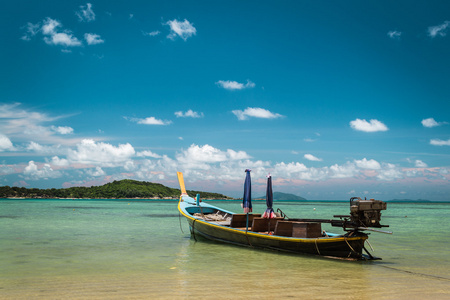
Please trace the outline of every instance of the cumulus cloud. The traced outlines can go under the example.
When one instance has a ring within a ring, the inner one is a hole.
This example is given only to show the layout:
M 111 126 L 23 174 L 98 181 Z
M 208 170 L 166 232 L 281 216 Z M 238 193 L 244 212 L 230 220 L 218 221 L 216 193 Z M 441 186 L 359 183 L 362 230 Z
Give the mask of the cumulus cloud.
M 54 19 L 48 17 L 42 21 L 36 24 L 28 23 L 26 27 L 26 31 L 24 35 L 20 38 L 26 41 L 30 41 L 32 37 L 40 33 L 44 36 L 43 40 L 50 45 L 57 45 L 67 47 L 72 47 L 81 46 L 82 44 L 80 40 L 74 36 L 70 30 L 64 29 L 62 28 L 62 24 L 58 21 Z
M 255 108 L 249 107 L 244 110 L 233 110 L 232 113 L 235 114 L 239 121 L 240 120 L 246 120 L 250 117 L 261 118 L 268 119 L 272 119 L 284 117 L 282 115 L 277 113 L 273 113 L 268 110 L 261 108 Z
M 73 128 L 66 126 L 51 126 L 51 129 L 57 133 L 64 135 L 68 134 L 72 134 L 74 132 Z
M 255 87 L 255 83 L 254 83 L 249 80 L 247 80 L 247 83 L 240 83 L 236 81 L 226 81 L 220 80 L 216 82 L 217 85 L 225 89 L 232 90 L 240 90 L 248 88 L 252 88 Z
M 372 159 L 368 160 L 365 158 L 361 159 L 363 160 L 355 160 L 355 163 L 358 168 L 364 169 L 368 169 L 377 170 L 381 169 L 381 167 L 380 163 L 375 160 Z
M 389 163 L 385 163 L 382 169 L 378 171 L 378 176 L 377 174 L 376 178 L 383 181 L 390 181 L 403 178 L 403 175 L 400 169 L 394 165 Z
M 158 31 L 146 32 L 142 31 L 142 34 L 145 36 L 153 36 L 151 37 L 159 35 L 161 32 L 157 30 Z
M 396 31 L 390 31 L 386 34 L 392 39 L 400 39 L 402 32 Z
M 308 169 L 304 164 L 297 162 L 293 162 L 287 163 L 281 162 L 274 165 L 273 175 L 276 176 L 291 177 L 296 175 L 299 176 L 299 174 L 308 171 Z
M 125 117 L 123 118 L 129 121 L 134 122 L 138 124 L 149 125 L 168 125 L 172 124 L 172 121 L 156 119 L 155 117 L 139 118 L 133 118 Z
M 304 158 L 311 161 L 322 161 L 322 159 L 320 158 L 318 158 L 311 154 L 306 154 L 305 153 Z
M 421 160 L 415 160 L 414 165 L 415 163 L 415 167 L 420 168 L 425 168 L 429 166 L 424 162 Z
M 157 158 L 161 158 L 161 156 L 148 150 L 144 150 L 144 151 L 137 152 L 136 155 L 138 157 L 148 157 Z
M 44 40 L 47 44 L 52 45 L 60 45 L 68 47 L 81 46 L 82 44 L 69 30 L 65 30 L 62 32 L 57 32 L 57 28 L 62 27 L 61 23 L 59 21 L 51 19 L 52 18 L 48 18 L 44 20 L 42 28 L 42 33 L 45 35 Z
M 45 164 L 40 168 L 36 165 L 34 161 L 29 161 L 28 165 L 24 168 L 23 174 L 29 177 L 34 180 L 42 179 L 57 178 L 61 177 L 63 175 L 58 171 L 54 171 L 49 164 Z
M 89 22 L 94 21 L 96 16 L 93 10 L 92 9 L 92 5 L 91 3 L 87 3 L 86 6 L 80 6 L 80 10 L 75 12 L 75 13 L 78 17 L 80 22 Z
M 106 174 L 102 168 L 98 166 L 94 169 L 88 169 L 86 172 L 88 175 L 96 177 L 103 176 Z
M 38 24 L 28 23 L 25 27 L 25 32 L 21 39 L 26 41 L 30 41 L 32 37 L 36 36 L 39 32 L 43 35 L 43 39 L 46 44 L 67 47 L 76 47 L 84 45 L 70 30 L 64 29 L 60 21 L 48 17 Z M 86 8 L 77 13 L 81 21 L 89 22 L 95 19 L 95 15 L 93 11 L 90 3 L 88 3 Z M 85 33 L 84 37 L 88 45 L 94 45 L 104 43 L 104 41 L 98 34 L 90 33 Z M 71 51 L 63 48 L 63 52 L 70 53 Z
M 439 126 L 446 124 L 449 124 L 446 122 L 438 122 L 433 118 L 426 118 L 428 119 L 423 119 L 421 122 L 424 127 L 431 128 Z
M 91 139 L 84 139 L 77 145 L 76 150 L 69 149 L 67 157 L 68 160 L 73 163 L 87 164 L 87 165 L 91 164 L 100 166 L 111 167 L 121 166 L 135 155 L 135 150 L 129 143 L 123 144 L 119 144 L 117 147 L 110 144 L 101 142 L 96 142 Z
M 175 115 L 178 117 L 186 117 L 197 118 L 201 118 L 205 115 L 201 112 L 199 113 L 191 110 L 190 108 L 189 110 L 183 113 L 184 112 L 180 111 L 175 112 Z
M 0 134 L 0 152 L 3 151 L 8 151 L 14 150 L 14 147 L 11 141 L 7 136 Z
M 67 166 L 69 165 L 69 161 L 68 160 L 63 158 L 59 158 L 58 156 L 53 156 L 51 160 L 51 164 L 55 165 L 56 166 Z
M 447 32 L 447 29 L 450 24 L 450 21 L 445 21 L 445 22 L 441 24 L 436 26 L 432 26 L 428 27 L 428 35 L 432 38 L 436 38 L 434 37 L 439 36 L 443 37 L 446 36 Z
M 49 37 L 44 37 L 44 40 L 47 44 L 52 45 L 60 45 L 70 47 L 77 46 L 81 46 L 82 44 L 78 39 L 71 34 L 69 33 L 63 32 L 65 33 L 55 33 L 53 34 Z
M 347 162 L 346 164 L 342 165 L 340 165 L 336 164 L 329 167 L 330 172 L 329 177 L 332 178 L 350 178 L 355 176 L 359 171 L 354 163 Z
M 196 34 L 197 31 L 195 27 L 189 21 L 185 19 L 183 22 L 179 21 L 176 19 L 164 23 L 164 25 L 168 25 L 170 27 L 171 33 L 166 37 L 168 38 L 172 40 L 173 40 L 178 36 L 184 40 L 185 41 L 189 38 Z
M 436 139 L 431 139 L 430 142 L 431 145 L 438 146 L 450 146 L 450 139 L 446 140 Z
M 350 125 L 352 129 L 365 132 L 371 132 L 386 131 L 389 129 L 386 125 L 379 121 L 375 119 L 371 119 L 369 122 L 364 119 L 361 119 L 363 120 L 357 118 L 357 119 L 350 122 Z
M 104 43 L 104 41 L 105 40 L 101 39 L 100 35 L 91 33 L 86 33 L 85 32 L 84 37 L 88 45 L 94 45 Z
M 43 34 L 46 35 L 51 35 L 55 33 L 56 33 L 56 28 L 60 27 L 62 26 L 60 22 L 56 20 L 52 19 L 48 17 L 43 22 L 42 28 L 41 29 Z
M 236 160 L 249 159 L 250 157 L 246 152 L 242 151 L 236 151 L 229 149 L 225 151 L 215 148 L 207 144 L 203 146 L 193 144 L 187 149 L 180 153 L 178 153 L 176 157 L 178 161 L 185 163 L 194 162 L 209 163 L 213 163 L 224 162 L 230 160 Z
M 0 167 L 0 174 L 3 175 L 7 175 L 15 173 L 15 171 L 11 166 L 3 164 L 1 164 Z

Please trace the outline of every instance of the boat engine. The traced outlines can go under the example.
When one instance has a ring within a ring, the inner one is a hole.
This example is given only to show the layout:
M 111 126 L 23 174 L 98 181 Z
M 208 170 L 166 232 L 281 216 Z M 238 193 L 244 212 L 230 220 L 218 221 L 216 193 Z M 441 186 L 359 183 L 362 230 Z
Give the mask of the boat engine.
M 359 227 L 373 227 L 375 228 L 388 227 L 388 225 L 380 225 L 381 215 L 381 210 L 386 210 L 387 206 L 386 202 L 381 201 L 372 199 L 368 200 L 363 200 L 358 197 L 354 197 L 350 199 L 350 218 L 353 223 Z

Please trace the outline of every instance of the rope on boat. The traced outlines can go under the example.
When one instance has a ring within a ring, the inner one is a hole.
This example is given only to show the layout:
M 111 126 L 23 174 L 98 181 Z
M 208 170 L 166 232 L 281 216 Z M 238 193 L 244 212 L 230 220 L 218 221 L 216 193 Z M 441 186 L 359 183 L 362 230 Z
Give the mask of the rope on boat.
M 352 251 L 356 254 L 358 254 L 351 246 L 348 242 L 347 239 L 347 237 L 344 237 L 344 239 L 347 244 Z
M 181 214 L 179 211 L 179 219 L 180 229 L 183 234 L 184 234 L 184 233 L 181 222 Z
M 368 239 L 366 241 L 370 247 L 373 252 L 374 250 L 370 243 Z
M 195 234 L 195 223 L 197 219 L 194 219 L 192 226 L 191 235 L 193 235 L 194 240 L 197 241 Z
M 250 247 L 254 247 L 253 246 L 250 241 L 248 235 L 248 227 L 245 234 L 245 235 L 247 239 L 247 241 L 250 246 Z
M 317 244 L 317 239 L 315 239 L 315 246 L 317 251 L 319 255 L 321 255 Z

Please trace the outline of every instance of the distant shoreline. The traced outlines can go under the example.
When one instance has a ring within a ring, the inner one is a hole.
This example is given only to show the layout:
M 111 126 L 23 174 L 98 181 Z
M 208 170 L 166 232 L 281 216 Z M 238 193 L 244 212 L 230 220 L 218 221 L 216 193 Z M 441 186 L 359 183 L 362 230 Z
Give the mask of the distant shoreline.
M 162 198 L 156 197 L 130 198 L 54 198 L 32 197 L 7 197 L 5 198 L 0 198 L 0 200 L 68 200 L 91 201 L 106 201 L 110 200 L 119 201 L 142 201 L 149 200 L 156 201 L 154 200 L 163 201 L 178 201 L 179 198 L 166 197 Z M 392 200 L 382 200 L 388 203 L 414 204 L 421 203 L 450 203 L 450 200 L 416 200 L 407 200 L 409 199 L 402 200 L 394 199 Z M 348 203 L 350 200 L 276 200 L 274 202 L 304 203 L 316 203 L 320 202 L 331 203 Z M 241 201 L 243 200 L 238 198 L 232 199 L 207 199 L 205 198 L 200 201 L 217 201 L 224 202 L 222 201 L 237 202 Z M 252 199 L 252 201 L 258 203 L 265 202 L 265 199 Z

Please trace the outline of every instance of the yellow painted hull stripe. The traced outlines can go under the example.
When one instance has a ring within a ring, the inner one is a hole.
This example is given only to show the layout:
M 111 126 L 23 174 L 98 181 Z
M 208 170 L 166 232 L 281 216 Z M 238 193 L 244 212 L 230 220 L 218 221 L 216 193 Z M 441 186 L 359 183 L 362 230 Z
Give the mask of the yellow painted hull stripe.
M 185 213 L 180 207 L 180 201 L 178 207 L 180 213 L 185 217 L 191 220 L 197 220 L 194 222 L 204 224 L 208 226 L 215 227 L 219 228 L 221 230 L 238 233 L 239 234 L 270 239 L 270 240 L 289 241 L 293 242 L 293 240 L 304 243 L 323 243 L 338 242 L 348 240 L 346 241 L 361 240 L 365 240 L 369 237 L 365 236 L 361 237 L 332 237 L 310 238 L 305 238 L 285 237 L 269 235 L 257 233 L 251 231 L 247 231 L 232 228 L 215 224 L 199 219 L 193 217 Z

